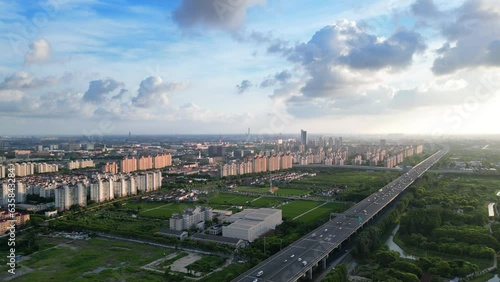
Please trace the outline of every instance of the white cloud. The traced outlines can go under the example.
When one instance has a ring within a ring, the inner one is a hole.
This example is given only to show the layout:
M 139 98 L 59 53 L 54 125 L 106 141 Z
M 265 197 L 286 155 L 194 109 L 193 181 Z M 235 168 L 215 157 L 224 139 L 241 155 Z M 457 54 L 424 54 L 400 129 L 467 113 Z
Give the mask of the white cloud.
M 101 79 L 99 80 L 94 80 L 89 83 L 89 87 L 83 98 L 84 101 L 94 103 L 100 103 L 107 99 L 110 93 L 116 90 L 120 87 L 124 87 L 124 84 L 113 79 Z M 117 95 L 122 95 L 124 88 L 123 90 Z
M 0 84 L 0 89 L 31 89 L 54 85 L 58 83 L 58 79 L 54 77 L 50 76 L 42 78 L 36 78 L 33 74 L 22 71 L 20 72 L 16 72 L 9 76 L 5 77 L 3 81 Z
M 169 105 L 169 96 L 171 93 L 185 89 L 189 84 L 185 82 L 171 82 L 167 81 L 163 78 L 158 76 L 151 76 L 141 81 L 137 96 L 132 100 L 132 104 L 137 107 L 148 107 L 162 105 Z
M 43 38 L 33 42 L 30 46 L 30 51 L 27 52 L 24 57 L 25 63 L 29 64 L 36 63 L 40 63 L 44 62 L 49 59 L 49 58 L 51 54 L 51 47 L 49 43 L 44 39 Z

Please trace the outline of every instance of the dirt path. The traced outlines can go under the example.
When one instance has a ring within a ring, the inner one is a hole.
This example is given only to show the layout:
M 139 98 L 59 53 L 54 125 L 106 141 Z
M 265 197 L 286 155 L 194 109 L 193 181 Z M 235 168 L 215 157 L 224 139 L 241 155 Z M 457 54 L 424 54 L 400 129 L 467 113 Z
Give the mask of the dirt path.
M 321 207 L 322 206 L 328 203 L 326 202 L 322 204 L 303 213 L 293 218 L 293 220 L 294 220 L 314 210 Z

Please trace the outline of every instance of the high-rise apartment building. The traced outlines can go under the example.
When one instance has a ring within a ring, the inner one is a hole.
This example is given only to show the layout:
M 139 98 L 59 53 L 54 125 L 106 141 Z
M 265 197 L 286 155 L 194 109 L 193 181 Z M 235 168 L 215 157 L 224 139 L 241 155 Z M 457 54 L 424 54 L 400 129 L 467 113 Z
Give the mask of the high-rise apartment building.
M 172 164 L 172 158 L 171 154 L 160 154 L 153 157 L 153 168 L 156 169 L 161 169 L 165 167 L 173 165 Z
M 86 189 L 84 183 L 79 182 L 74 185 L 64 185 L 59 187 L 55 189 L 55 207 L 60 211 L 69 209 L 73 205 L 86 206 L 87 201 L 86 200 Z
M 118 166 L 116 162 L 107 162 L 103 167 L 103 172 L 108 173 L 117 174 L 118 172 Z
M 122 173 L 126 173 L 136 171 L 137 169 L 137 161 L 135 157 L 133 157 L 127 158 L 127 157 L 120 161 L 120 169 Z
M 22 181 L 21 180 L 17 180 L 16 183 L 16 191 L 15 196 L 16 203 L 22 203 L 26 202 L 26 187 Z
M 141 156 L 141 157 L 137 159 L 137 170 L 149 170 L 153 168 L 153 158 L 150 156 Z

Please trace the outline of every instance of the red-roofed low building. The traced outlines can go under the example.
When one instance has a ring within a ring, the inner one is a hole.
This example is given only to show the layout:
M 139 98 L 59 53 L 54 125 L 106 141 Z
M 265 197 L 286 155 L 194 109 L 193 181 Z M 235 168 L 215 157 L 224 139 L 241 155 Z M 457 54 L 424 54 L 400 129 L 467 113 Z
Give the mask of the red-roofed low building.
M 27 222 L 30 218 L 29 214 L 23 214 L 16 212 L 13 220 L 10 217 L 10 213 L 7 211 L 0 211 L 0 234 L 3 234 L 9 231 L 10 226 L 12 221 L 15 221 L 16 228 L 21 227 Z

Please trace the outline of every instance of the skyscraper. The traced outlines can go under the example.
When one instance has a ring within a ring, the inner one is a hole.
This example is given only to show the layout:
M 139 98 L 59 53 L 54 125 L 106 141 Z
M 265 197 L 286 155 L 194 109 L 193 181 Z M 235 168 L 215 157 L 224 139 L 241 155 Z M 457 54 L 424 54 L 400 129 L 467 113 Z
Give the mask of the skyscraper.
M 301 130 L 301 144 L 305 146 L 307 145 L 307 131 L 303 130 Z

